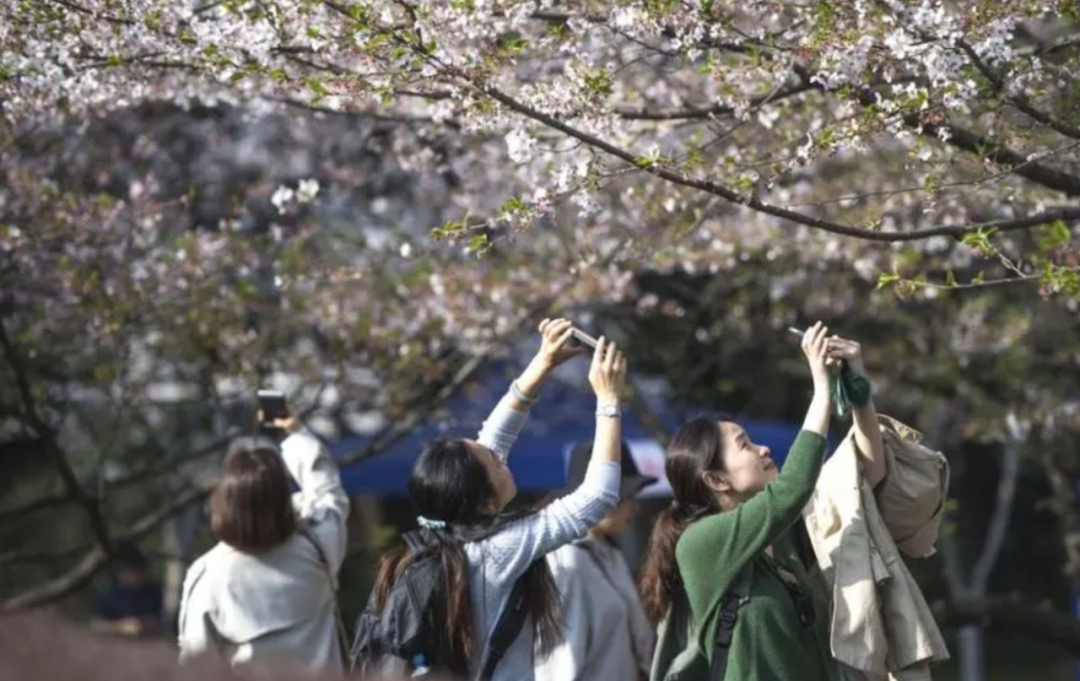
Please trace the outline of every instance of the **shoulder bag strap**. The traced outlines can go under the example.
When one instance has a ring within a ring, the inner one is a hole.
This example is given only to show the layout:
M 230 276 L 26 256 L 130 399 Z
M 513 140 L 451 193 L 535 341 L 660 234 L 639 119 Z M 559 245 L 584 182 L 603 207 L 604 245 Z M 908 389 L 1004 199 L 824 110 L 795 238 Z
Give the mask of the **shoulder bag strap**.
M 338 639 L 340 656 L 345 670 L 349 669 L 350 661 L 347 639 L 347 632 L 337 598 L 337 582 L 323 548 L 316 538 L 312 535 L 307 527 L 301 527 L 300 534 L 312 544 L 316 552 L 318 559 L 329 582 L 333 599 L 335 623 Z
M 518 636 L 522 630 L 527 617 L 525 593 L 523 581 L 519 578 L 512 590 L 506 606 L 500 616 L 491 635 L 487 655 L 476 681 L 490 681 L 497 666 Z

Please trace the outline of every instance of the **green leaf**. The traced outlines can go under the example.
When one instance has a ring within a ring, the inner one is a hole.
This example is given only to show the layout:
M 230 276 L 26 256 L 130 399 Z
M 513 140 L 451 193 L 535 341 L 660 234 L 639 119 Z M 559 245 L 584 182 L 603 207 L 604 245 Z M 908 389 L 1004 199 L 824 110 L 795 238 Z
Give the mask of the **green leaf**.
M 469 241 L 468 246 L 468 250 L 475 252 L 478 257 L 485 255 L 492 245 L 486 233 L 475 234 Z
M 880 273 L 878 280 L 876 290 L 881 290 L 888 286 L 896 283 L 901 280 L 898 273 L 894 272 L 892 273 Z

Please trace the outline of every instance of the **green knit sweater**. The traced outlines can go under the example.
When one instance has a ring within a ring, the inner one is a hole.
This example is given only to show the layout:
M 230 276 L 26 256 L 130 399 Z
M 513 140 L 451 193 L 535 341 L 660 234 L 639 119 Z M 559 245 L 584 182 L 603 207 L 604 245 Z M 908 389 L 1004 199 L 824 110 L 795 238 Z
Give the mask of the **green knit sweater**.
M 828 603 L 814 598 L 815 618 L 811 626 L 802 625 L 794 598 L 777 573 L 777 567 L 793 574 L 806 594 L 820 596 L 800 562 L 788 532 L 797 521 L 810 498 L 824 460 L 826 441 L 819 435 L 803 430 L 791 447 L 782 470 L 775 481 L 737 509 L 700 519 L 685 531 L 677 546 L 676 557 L 695 622 L 697 641 L 711 662 L 722 596 L 744 566 L 754 563 L 749 601 L 739 610 L 730 650 L 726 678 L 730 681 L 837 681 L 839 670 L 828 651 Z M 771 544 L 773 553 L 770 558 L 764 550 Z

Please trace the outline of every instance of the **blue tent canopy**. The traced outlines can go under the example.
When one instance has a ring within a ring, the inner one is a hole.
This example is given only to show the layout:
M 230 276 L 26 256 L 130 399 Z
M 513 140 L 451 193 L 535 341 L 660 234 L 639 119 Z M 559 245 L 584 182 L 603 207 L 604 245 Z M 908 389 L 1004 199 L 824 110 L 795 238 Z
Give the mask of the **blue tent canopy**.
M 387 451 L 367 460 L 345 467 L 342 471 L 343 483 L 350 494 L 403 495 L 412 465 L 425 443 L 435 436 L 475 437 L 482 422 L 508 388 L 509 382 L 518 374 L 509 365 L 499 365 L 492 368 L 445 405 L 443 413 L 429 420 Z M 566 384 L 553 380 L 546 386 L 541 400 L 536 406 L 509 459 L 519 491 L 544 492 L 563 488 L 566 483 L 566 452 L 575 442 L 592 440 L 595 423 L 595 397 L 587 390 L 576 390 Z M 798 432 L 798 426 L 781 422 L 739 420 L 753 440 L 770 448 L 777 463 L 781 464 L 788 448 Z M 672 431 L 682 422 L 697 414 L 657 404 L 656 413 L 665 427 Z M 630 441 L 652 441 L 650 434 L 630 410 L 624 419 L 624 439 Z M 363 447 L 368 438 L 348 435 L 331 444 L 330 449 L 335 457 L 342 457 Z

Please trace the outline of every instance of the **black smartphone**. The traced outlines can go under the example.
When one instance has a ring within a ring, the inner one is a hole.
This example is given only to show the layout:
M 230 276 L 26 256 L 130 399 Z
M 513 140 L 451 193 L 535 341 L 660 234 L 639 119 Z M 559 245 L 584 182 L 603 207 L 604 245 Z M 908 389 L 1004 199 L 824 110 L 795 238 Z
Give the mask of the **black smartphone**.
M 583 345 L 594 349 L 598 346 L 598 341 L 582 331 L 576 328 L 572 330 L 571 346 L 579 346 Z
M 258 391 L 257 395 L 259 406 L 262 411 L 264 424 L 271 425 L 274 420 L 288 418 L 289 414 L 287 404 L 284 393 L 274 390 L 263 389 Z

